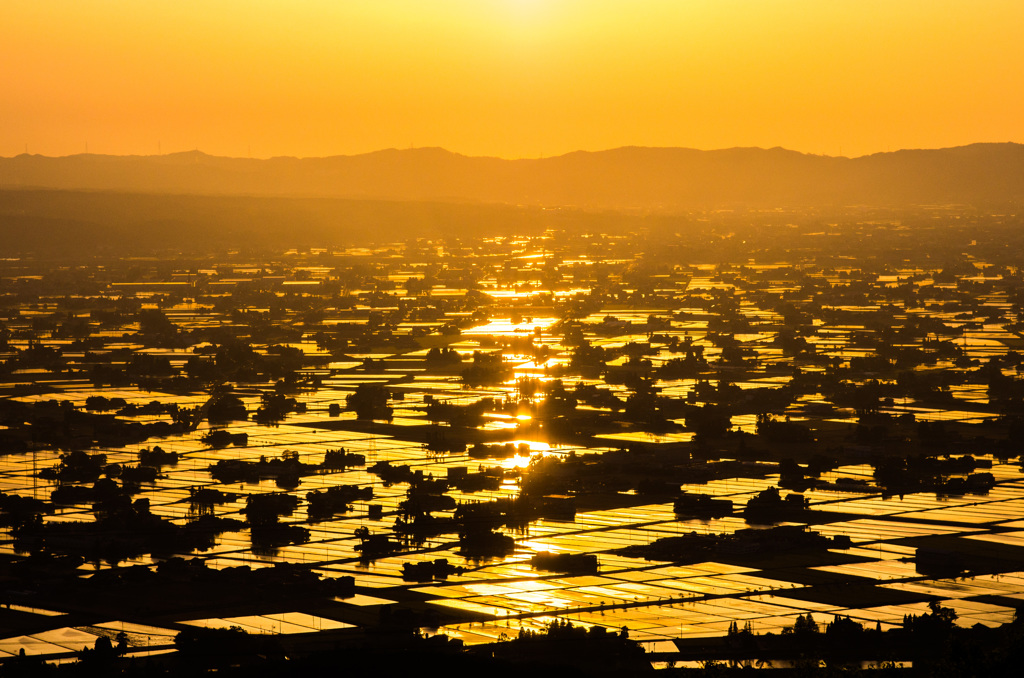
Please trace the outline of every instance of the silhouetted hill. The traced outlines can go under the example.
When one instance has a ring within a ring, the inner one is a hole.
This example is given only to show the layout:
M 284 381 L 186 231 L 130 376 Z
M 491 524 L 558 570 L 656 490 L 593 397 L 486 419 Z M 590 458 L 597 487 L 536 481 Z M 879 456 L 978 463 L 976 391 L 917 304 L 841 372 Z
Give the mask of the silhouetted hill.
M 688 149 L 628 147 L 598 152 L 576 152 L 551 158 L 512 160 L 464 156 L 435 148 L 380 151 L 361 155 L 320 158 L 275 158 L 264 160 L 213 157 L 197 151 L 157 156 L 127 156 L 79 155 L 55 158 L 34 155 L 0 158 L 0 188 L 37 188 L 179 194 L 313 197 L 382 200 L 463 202 L 663 211 L 726 206 L 825 206 L 863 204 L 1006 203 L 1024 199 L 1024 144 L 1004 143 L 929 150 L 905 150 L 854 158 L 809 155 L 781 149 L 738 148 L 710 151 Z

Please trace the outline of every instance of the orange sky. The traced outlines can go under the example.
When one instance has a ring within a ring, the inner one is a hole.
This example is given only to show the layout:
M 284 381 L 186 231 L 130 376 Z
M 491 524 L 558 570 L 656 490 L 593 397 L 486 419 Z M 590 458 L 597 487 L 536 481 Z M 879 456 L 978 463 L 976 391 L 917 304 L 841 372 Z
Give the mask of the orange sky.
M 813 153 L 855 155 L 906 147 L 941 147 L 980 141 L 1024 141 L 1024 3 L 1020 0 L 537 0 L 259 0 L 6 0 L 0 9 L 0 156 L 24 152 L 58 155 L 85 152 L 141 155 L 198 148 L 212 154 L 253 157 L 352 154 L 390 147 L 441 146 L 464 154 L 530 157 L 632 145 L 697 147 L 780 146 Z

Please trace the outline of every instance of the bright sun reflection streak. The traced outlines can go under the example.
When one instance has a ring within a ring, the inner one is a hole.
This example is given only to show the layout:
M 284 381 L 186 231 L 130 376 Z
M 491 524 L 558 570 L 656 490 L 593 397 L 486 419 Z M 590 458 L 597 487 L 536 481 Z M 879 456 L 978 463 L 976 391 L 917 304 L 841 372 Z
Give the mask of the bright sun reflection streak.
M 563 453 L 561 449 L 552 446 L 546 442 L 526 440 L 515 440 L 510 443 L 517 447 L 521 444 L 527 445 L 530 451 L 530 455 L 522 455 L 517 453 L 515 456 L 501 461 L 502 468 L 506 469 L 523 468 L 527 467 L 532 459 L 544 456 L 559 455 Z
M 469 336 L 482 335 L 500 336 L 513 335 L 528 335 L 534 333 L 537 329 L 546 330 L 559 319 L 553 317 L 538 317 L 514 323 L 510 318 L 498 318 L 492 319 L 486 324 L 470 328 L 463 331 L 463 335 Z
M 527 468 L 533 456 L 523 456 L 518 454 L 513 457 L 501 461 L 501 468 L 508 470 L 518 468 Z

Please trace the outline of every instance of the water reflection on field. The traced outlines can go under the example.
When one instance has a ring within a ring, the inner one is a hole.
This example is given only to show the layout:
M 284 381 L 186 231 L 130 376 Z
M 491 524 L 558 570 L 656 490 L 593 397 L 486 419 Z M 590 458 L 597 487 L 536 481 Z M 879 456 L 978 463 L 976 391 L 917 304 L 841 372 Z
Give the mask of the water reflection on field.
M 869 457 L 886 443 L 859 432 L 856 402 L 831 402 L 809 386 L 775 412 L 789 424 L 808 425 L 823 449 L 842 449 L 843 463 L 820 473 L 821 484 L 804 492 L 810 512 L 776 523 L 809 526 L 826 537 L 848 537 L 852 546 L 811 553 L 735 554 L 681 564 L 627 557 L 619 550 L 689 533 L 729 535 L 754 526 L 740 515 L 745 502 L 781 482 L 777 464 L 741 458 L 742 446 L 724 447 L 708 460 L 738 464 L 736 474 L 675 483 L 674 490 L 732 500 L 737 510 L 725 517 L 703 520 L 674 514 L 672 497 L 615 489 L 588 506 L 581 492 L 575 517 L 541 517 L 501 531 L 516 542 L 507 557 L 465 558 L 454 529 L 407 538 L 388 554 L 362 559 L 360 533 L 390 534 L 407 498 L 408 481 L 388 482 L 370 468 L 383 461 L 440 480 L 494 468 L 502 480 L 486 489 L 447 489 L 446 495 L 461 504 L 516 497 L 540 460 L 607 454 L 627 447 L 689 458 L 697 433 L 683 415 L 648 423 L 626 405 L 647 380 L 668 403 L 711 404 L 729 387 L 737 398 L 847 368 L 875 351 L 862 345 L 863 315 L 879 312 L 880 304 L 823 303 L 799 360 L 781 340 L 783 316 L 766 302 L 773 295 L 798 295 L 801 287 L 770 276 L 773 267 L 750 267 L 747 284 L 706 264 L 662 274 L 649 302 L 630 285 L 573 310 L 561 306 L 600 287 L 563 278 L 558 290 L 522 289 L 486 270 L 475 284 L 490 305 L 466 310 L 413 302 L 468 295 L 467 288 L 440 286 L 423 290 L 367 288 L 359 303 L 329 308 L 307 331 L 296 313 L 279 319 L 300 328 L 289 341 L 252 341 L 260 355 L 292 349 L 320 361 L 300 368 L 301 383 L 288 393 L 302 406 L 273 422 L 258 423 L 253 416 L 275 381 L 235 381 L 234 392 L 251 416 L 131 444 L 85 446 L 121 466 L 137 465 L 140 451 L 157 445 L 178 456 L 134 495 L 148 500 L 152 514 L 183 526 L 196 517 L 190 497 L 202 488 L 230 495 L 212 510 L 216 516 L 245 520 L 246 496 L 284 491 L 300 498 L 299 506 L 281 522 L 308 528 L 309 540 L 254 549 L 249 527 L 224 532 L 210 549 L 184 554 L 217 569 L 298 563 L 325 577 L 354 576 L 358 593 L 311 613 L 276 609 L 255 614 L 175 618 L 169 628 L 135 628 L 139 646 L 164 644 L 179 626 L 238 627 L 257 633 L 301 634 L 359 627 L 351 609 L 408 605 L 429 613 L 424 628 L 479 644 L 564 619 L 586 626 L 627 627 L 632 638 L 654 643 L 680 638 L 724 635 L 734 621 L 760 632 L 778 632 L 809 611 L 820 623 L 838 615 L 888 629 L 936 598 L 957 612 L 961 626 L 1004 624 L 1024 594 L 1024 561 L 1009 557 L 1004 572 L 944 578 L 920 572 L 913 558 L 918 548 L 1024 549 L 1024 484 L 1018 464 L 972 449 L 995 483 L 986 493 L 947 495 L 933 491 L 890 496 L 876 487 Z M 209 389 L 166 390 L 97 384 L 83 372 L 25 368 L 12 372 L 7 398 L 17 403 L 65 401 L 82 410 L 90 397 L 198 408 L 210 399 Z M 880 398 L 872 413 L 891 420 L 980 426 L 999 415 L 985 383 L 964 380 L 929 398 Z M 366 463 L 308 473 L 291 484 L 274 477 L 219 483 L 209 470 L 217 462 L 255 462 L 292 454 L 303 464 L 320 465 L 328 451 L 341 449 L 364 457 Z M 59 463 L 63 450 L 30 441 L 29 450 L 0 456 L 0 491 L 48 501 L 58 484 L 39 475 Z M 0 654 L 66 652 L 94 642 L 97 631 L 64 628 L 59 613 L 21 601 L 2 611 L 49 619 L 50 631 L 0 640 Z M 966 328 L 953 346 L 962 365 L 1000 355 L 1017 335 L 999 324 L 967 325 L 1006 304 L 1006 295 L 995 295 L 970 317 L 931 315 Z M 602 416 L 600 432 L 556 427 L 541 409 L 557 379 L 568 389 L 603 387 L 624 405 L 577 403 L 575 410 Z M 429 321 L 394 323 L 388 345 L 331 346 L 329 333 L 347 325 L 364 326 L 388 304 L 418 308 Z M 173 348 L 146 346 L 131 326 L 89 335 L 109 339 L 101 348 L 164 357 L 178 371 L 212 345 L 206 341 Z M 468 444 L 439 448 L 456 427 L 431 415 L 430 404 L 471 405 L 484 397 L 509 406 L 481 417 Z M 193 302 L 166 306 L 166 316 L 185 331 L 258 322 Z M 306 494 L 345 485 L 372 488 L 372 495 L 325 519 L 310 515 Z M 390 417 L 362 420 L 342 407 L 361 385 L 373 383 L 388 388 Z M 571 574 L 534 569 L 529 560 L 537 552 L 597 555 L 597 573 Z M 428 582 L 403 579 L 403 566 L 443 559 L 465 570 Z M 506 373 L 476 382 L 462 375 L 475 357 L 504 350 Z M 300 266 L 305 279 L 276 294 L 311 294 L 336 273 L 332 267 Z M 175 554 L 144 555 L 113 563 L 93 558 L 75 571 L 76 577 L 129 565 L 153 565 Z M 90 502 L 63 504 L 43 522 L 96 520 Z M 727 418 L 728 428 L 758 438 L 760 411 L 738 411 Z M 690 375 L 659 371 L 693 349 L 708 361 Z M 613 354 L 598 370 L 573 361 L 582 342 Z M 870 368 L 846 375 L 850 383 L 896 382 L 897 376 Z M 244 445 L 213 446 L 204 438 L 214 429 L 247 436 Z M 725 328 L 715 307 L 724 292 L 742 297 Z M 520 263 L 550 259 L 539 243 L 518 243 Z M 420 279 L 406 270 L 378 276 L 398 287 Z M 474 444 L 513 445 L 515 454 L 489 457 Z M 39 306 L 10 321 L 13 330 L 28 332 Z M 119 419 L 142 424 L 167 420 L 163 414 L 129 414 Z M 4 529 L 0 555 L 19 556 L 9 529 Z M 455 351 L 454 367 L 431 355 L 440 348 Z M 10 342 L 10 354 L 34 344 L 21 334 Z M 943 295 L 915 280 L 925 302 Z M 911 270 L 898 271 L 880 282 L 907 281 Z M 69 349 L 65 356 L 75 366 L 87 353 Z M 587 262 L 579 253 L 564 252 L 564 261 Z M 808 464 L 810 452 L 785 452 Z M 234 266 L 235 276 L 263 268 Z M 936 371 L 955 364 L 948 360 L 927 367 Z M 252 305 L 245 312 L 270 313 L 271 309 Z M 71 345 L 71 339 L 55 339 L 47 345 Z M 927 334 L 907 345 L 920 348 Z

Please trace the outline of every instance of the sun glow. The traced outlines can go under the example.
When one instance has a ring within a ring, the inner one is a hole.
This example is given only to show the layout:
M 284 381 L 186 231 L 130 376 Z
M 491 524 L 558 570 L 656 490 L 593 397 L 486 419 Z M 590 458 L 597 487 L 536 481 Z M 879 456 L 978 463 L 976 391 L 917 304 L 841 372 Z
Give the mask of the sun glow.
M 0 70 L 0 86 L 6 94 L 0 156 L 29 151 L 53 155 L 83 152 L 144 154 L 199 149 L 215 154 L 325 156 L 408 146 L 440 146 L 469 155 L 532 156 L 633 145 L 711 148 L 778 145 L 802 151 L 858 154 L 900 147 L 934 147 L 981 141 L 1020 140 L 1024 90 L 1006 86 L 1024 73 L 1016 28 L 1024 22 L 1024 2 L 951 3 L 940 11 L 920 0 L 893 3 L 849 3 L 680 0 L 466 0 L 327 3 L 321 0 L 289 3 L 140 3 L 127 0 L 81 3 L 40 1 L 8 4 L 0 30 L 0 60 L 17 66 Z

